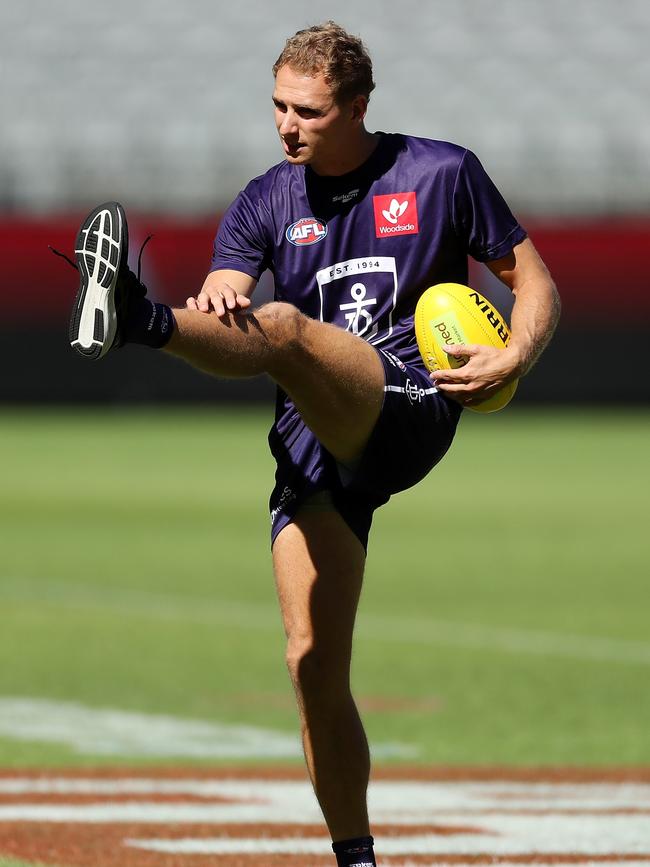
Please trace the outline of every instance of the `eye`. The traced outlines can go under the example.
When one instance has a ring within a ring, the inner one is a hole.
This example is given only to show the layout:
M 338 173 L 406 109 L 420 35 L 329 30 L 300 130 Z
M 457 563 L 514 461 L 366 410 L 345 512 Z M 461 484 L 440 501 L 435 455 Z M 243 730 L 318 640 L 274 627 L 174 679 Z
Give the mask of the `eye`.
M 273 98 L 273 102 L 276 109 L 282 112 L 286 112 L 286 105 L 283 103 Z

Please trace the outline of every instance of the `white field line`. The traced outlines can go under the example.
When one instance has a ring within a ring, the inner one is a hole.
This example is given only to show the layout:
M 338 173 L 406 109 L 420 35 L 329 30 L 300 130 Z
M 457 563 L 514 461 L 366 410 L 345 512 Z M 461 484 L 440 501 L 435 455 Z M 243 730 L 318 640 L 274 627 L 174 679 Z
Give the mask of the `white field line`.
M 483 834 L 443 836 L 431 834 L 408 835 L 382 838 L 375 848 L 382 855 L 474 854 L 489 853 L 496 856 L 505 855 L 568 852 L 585 855 L 616 854 L 647 854 L 649 845 L 647 822 L 644 822 L 645 844 L 639 822 L 635 828 L 630 823 L 616 832 L 610 828 L 604 833 L 601 821 L 585 822 L 584 817 L 576 823 L 553 817 L 552 824 L 535 820 L 511 819 L 494 824 L 495 830 L 488 830 Z M 238 839 L 223 836 L 214 838 L 148 839 L 129 838 L 127 845 L 158 852 L 186 854 L 323 854 L 324 844 L 323 838 L 246 838 Z
M 298 736 L 251 725 L 238 725 L 182 718 L 170 715 L 141 713 L 108 708 L 91 708 L 78 703 L 29 698 L 0 697 L 0 736 L 23 741 L 64 743 L 80 754 L 99 755 L 213 758 L 301 758 L 302 752 Z M 380 757 L 415 758 L 418 750 L 406 745 L 387 742 L 373 745 L 373 752 Z
M 23 741 L 63 743 L 79 753 L 96 755 L 216 758 L 269 757 L 298 758 L 302 755 L 298 737 L 255 726 L 234 725 L 180 718 L 169 715 L 130 712 L 107 708 L 90 708 L 78 703 L 28 698 L 0 697 L 0 736 Z
M 257 822 L 302 824 L 319 821 L 320 813 L 310 785 L 302 781 L 259 779 L 132 779 L 102 780 L 83 778 L 10 778 L 0 778 L 0 795 L 56 794 L 62 797 L 58 804 L 0 804 L 0 819 L 20 817 L 24 820 L 65 820 L 75 815 L 79 821 L 116 821 L 121 817 L 143 816 L 142 821 L 164 821 L 171 812 L 181 809 L 183 818 L 224 822 Z M 534 809 L 563 816 L 571 809 L 570 822 L 599 809 L 635 810 L 650 809 L 650 783 L 545 783 L 372 781 L 369 791 L 369 806 L 375 821 L 400 825 L 438 823 L 443 814 L 445 822 L 478 823 L 481 827 L 487 821 L 500 821 L 499 816 L 485 815 L 485 809 L 498 809 L 500 815 L 517 814 L 519 810 Z M 111 796 L 141 794 L 144 799 L 138 803 L 117 801 L 78 805 L 65 803 L 65 796 L 77 794 Z M 203 804 L 183 802 L 183 795 L 226 798 L 230 803 Z M 623 812 L 613 818 L 621 823 L 641 821 L 647 826 L 650 840 L 650 824 L 646 816 Z M 178 795 L 178 803 L 146 801 L 146 795 Z M 607 824 L 610 818 L 591 816 L 591 820 Z
M 191 804 L 180 801 L 163 803 L 153 802 L 133 802 L 68 805 L 62 804 L 34 804 L 0 805 L 0 823 L 9 822 L 104 824 L 124 823 L 131 824 L 139 823 L 164 825 L 175 824 L 207 824 L 244 823 L 253 826 L 262 821 L 275 824 L 290 822 L 297 824 L 322 824 L 322 815 L 316 805 L 310 811 L 293 801 L 293 810 L 302 810 L 299 821 L 292 819 L 285 806 L 275 806 L 262 809 L 256 804 L 233 805 L 213 804 Z
M 536 630 L 526 630 L 420 617 L 389 617 L 361 611 L 356 632 L 366 641 L 423 645 L 444 645 L 478 650 L 566 658 L 584 661 L 650 665 L 650 642 L 575 635 Z M 281 629 L 278 608 L 273 605 L 218 600 L 121 588 L 89 588 L 85 585 L 66 582 L 35 581 L 3 578 L 0 582 L 0 598 L 17 601 L 33 601 L 41 607 L 46 606 L 76 610 L 89 610 L 163 621 L 184 622 L 235 628 L 239 630 L 269 630 L 278 634 Z
M 600 816 L 556 814 L 552 816 L 483 816 L 479 822 L 471 822 L 478 830 L 474 833 L 462 832 L 471 816 L 460 816 L 445 820 L 445 826 L 458 827 L 456 834 L 413 834 L 408 831 L 418 816 L 410 816 L 402 834 L 381 838 L 381 851 L 385 854 L 477 854 L 511 855 L 535 852 L 588 854 L 647 855 L 650 851 L 650 826 L 646 816 L 627 815 L 607 817 L 606 823 Z M 231 808 L 225 805 L 204 805 L 177 803 L 154 804 L 148 803 L 57 805 L 25 805 L 0 806 L 0 822 L 67 823 L 102 825 L 118 823 L 155 825 L 249 823 L 252 827 L 249 836 L 234 837 L 225 834 L 211 838 L 165 839 L 164 834 L 156 838 L 131 836 L 130 844 L 157 851 L 223 854 L 238 852 L 265 852 L 270 853 L 300 851 L 314 853 L 323 851 L 324 837 L 302 838 L 289 835 L 283 838 L 261 837 L 255 829 L 255 823 L 272 821 L 278 824 L 305 824 L 303 817 L 296 823 L 294 816 L 302 808 L 295 800 L 292 805 L 293 814 L 285 807 L 271 815 L 255 806 Z M 319 823 L 319 814 L 316 808 L 308 823 Z M 374 822 L 386 821 L 379 811 L 374 814 Z
M 545 811 L 616 809 L 621 810 L 650 810 L 650 783 L 606 782 L 577 783 L 573 782 L 541 783 L 532 782 L 430 781 L 393 781 L 375 780 L 370 784 L 369 801 L 372 809 L 405 821 L 433 821 L 442 813 L 464 815 L 481 815 L 485 809 L 498 808 L 507 812 L 535 808 Z M 130 795 L 187 795 L 206 798 L 221 797 L 245 804 L 254 802 L 261 816 L 265 816 L 266 806 L 290 810 L 297 803 L 303 805 L 316 804 L 311 787 L 307 782 L 298 780 L 250 779 L 228 778 L 226 770 L 220 778 L 198 779 L 190 777 L 166 779 L 140 777 L 134 778 L 103 779 L 78 777 L 0 777 L 0 794 L 89 795 L 113 796 Z M 300 822 L 300 817 L 291 820 Z
M 613 856 L 633 858 L 625 864 L 649 865 L 650 827 L 647 816 L 625 812 L 604 817 L 589 814 L 595 807 L 638 808 L 650 806 L 650 783 L 559 783 L 375 781 L 370 785 L 369 808 L 375 822 L 400 825 L 400 832 L 377 840 L 377 853 L 407 858 L 416 855 L 475 857 L 553 856 L 561 863 L 572 855 L 590 858 Z M 0 803 L 0 822 L 129 823 L 128 847 L 159 853 L 227 855 L 277 853 L 325 854 L 330 850 L 327 835 L 303 838 L 288 830 L 282 837 L 260 837 L 259 822 L 297 828 L 303 824 L 322 823 L 318 806 L 308 783 L 301 781 L 261 779 L 166 779 L 126 778 L 113 780 L 63 777 L 39 778 L 0 778 L 0 792 L 6 795 L 36 793 L 62 795 L 58 803 Z M 65 804 L 65 796 L 79 793 L 103 795 L 133 793 L 156 795 L 178 793 L 178 802 L 118 802 Z M 215 825 L 212 837 L 168 839 L 165 826 L 171 823 L 207 823 Z M 232 799 L 233 803 L 189 803 L 181 798 L 183 793 Z M 442 824 L 456 833 L 416 832 L 412 826 Z M 235 836 L 223 826 L 229 823 L 250 824 L 250 831 Z M 528 807 L 550 807 L 550 814 L 522 815 L 516 810 Z M 160 837 L 149 828 L 141 837 L 133 826 L 139 823 L 160 826 Z M 482 814 L 487 807 L 505 811 L 498 814 Z M 465 831 L 469 824 L 475 832 Z

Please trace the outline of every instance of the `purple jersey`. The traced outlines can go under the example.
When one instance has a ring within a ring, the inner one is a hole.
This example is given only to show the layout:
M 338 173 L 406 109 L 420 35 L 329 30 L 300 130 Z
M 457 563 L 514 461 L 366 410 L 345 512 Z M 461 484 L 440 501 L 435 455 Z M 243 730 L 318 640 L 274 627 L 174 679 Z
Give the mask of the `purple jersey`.
M 413 316 L 418 298 L 428 286 L 442 282 L 468 283 L 467 254 L 482 262 L 504 256 L 527 236 L 477 159 L 470 151 L 449 143 L 395 134 L 381 134 L 377 149 L 359 169 L 340 177 L 320 177 L 309 168 L 282 162 L 248 184 L 226 212 L 216 238 L 211 270 L 223 268 L 241 271 L 257 279 L 267 267 L 274 274 L 276 299 L 294 304 L 309 317 L 336 324 L 406 362 L 421 363 L 414 335 Z
M 415 340 L 413 317 L 418 298 L 427 287 L 440 282 L 468 283 L 468 253 L 480 261 L 500 258 L 527 236 L 473 153 L 450 143 L 394 134 L 380 134 L 379 145 L 362 167 L 342 177 L 319 177 L 312 169 L 283 162 L 249 183 L 226 212 L 216 235 L 212 269 L 234 269 L 257 279 L 268 267 L 275 277 L 275 299 L 292 303 L 311 318 L 335 324 L 367 340 L 379 350 L 388 375 L 395 372 L 385 362 L 417 368 L 408 381 L 386 386 L 410 394 L 417 383 L 424 396 L 433 392 Z M 306 428 L 290 399 L 278 388 L 275 422 L 268 439 L 278 467 L 271 505 L 274 535 L 291 518 L 301 498 L 325 487 L 336 491 L 339 481 L 324 450 Z M 400 465 L 401 482 L 384 479 L 389 470 L 373 468 L 369 474 L 387 483 L 379 500 L 366 485 L 357 502 L 337 493 L 336 505 L 365 546 L 373 509 L 394 493 L 422 477 L 447 449 L 461 408 L 430 396 L 424 422 L 399 408 L 395 418 L 425 431 L 429 447 L 421 450 L 417 473 Z M 393 434 L 383 433 L 380 452 Z

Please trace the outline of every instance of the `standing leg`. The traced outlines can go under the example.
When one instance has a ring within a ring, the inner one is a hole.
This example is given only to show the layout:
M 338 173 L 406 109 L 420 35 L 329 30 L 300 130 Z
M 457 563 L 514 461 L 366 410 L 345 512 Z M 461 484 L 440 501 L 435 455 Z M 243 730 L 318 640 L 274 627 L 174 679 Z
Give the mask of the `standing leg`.
M 277 537 L 272 550 L 277 587 L 287 639 L 287 663 L 296 694 L 301 723 L 305 756 L 311 780 L 334 842 L 369 835 L 366 795 L 370 766 L 368 744 L 350 689 L 350 668 L 354 622 L 362 584 L 365 554 L 361 544 L 338 513 L 302 511 Z

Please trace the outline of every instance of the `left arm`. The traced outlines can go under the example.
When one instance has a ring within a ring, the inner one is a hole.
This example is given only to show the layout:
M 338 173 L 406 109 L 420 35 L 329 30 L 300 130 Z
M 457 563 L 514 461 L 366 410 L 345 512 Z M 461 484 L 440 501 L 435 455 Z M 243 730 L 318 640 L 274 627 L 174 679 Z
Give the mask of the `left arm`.
M 526 238 L 504 257 L 486 263 L 490 269 L 516 296 L 511 318 L 511 338 L 507 349 L 497 349 L 483 345 L 454 346 L 447 349 L 448 354 L 469 359 L 463 367 L 432 372 L 431 377 L 442 392 L 463 404 L 477 403 L 487 399 L 507 383 L 526 374 L 534 364 L 550 340 L 559 319 L 560 303 L 558 292 L 549 272 L 530 240 Z

